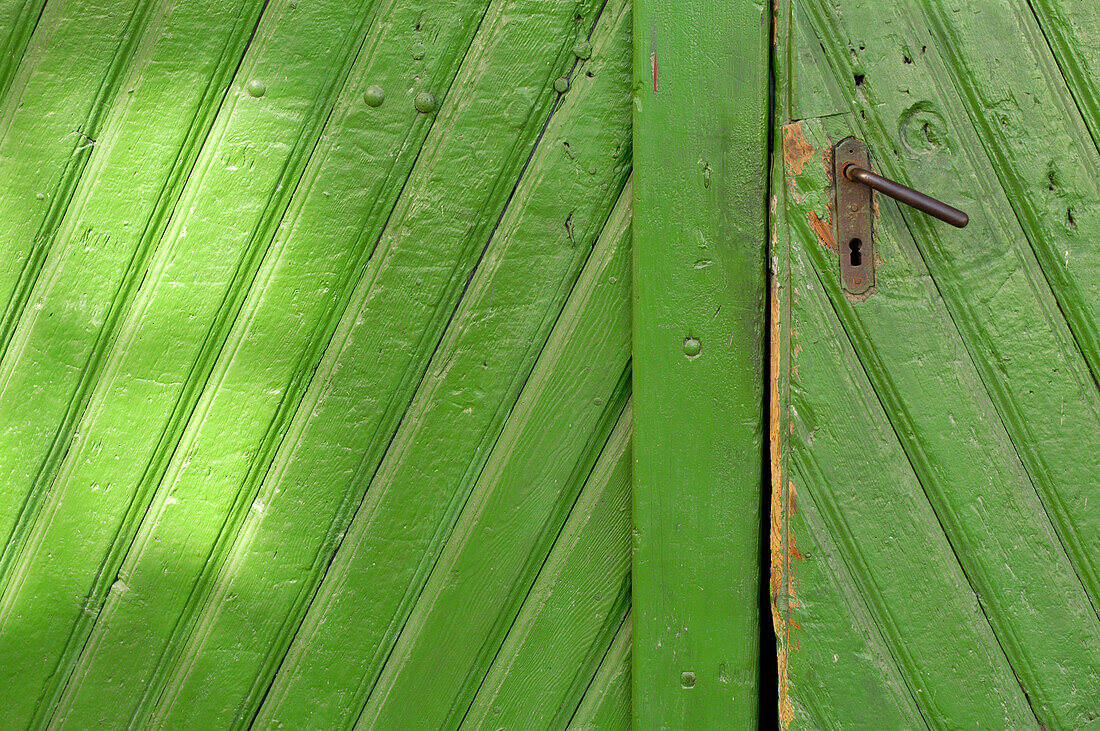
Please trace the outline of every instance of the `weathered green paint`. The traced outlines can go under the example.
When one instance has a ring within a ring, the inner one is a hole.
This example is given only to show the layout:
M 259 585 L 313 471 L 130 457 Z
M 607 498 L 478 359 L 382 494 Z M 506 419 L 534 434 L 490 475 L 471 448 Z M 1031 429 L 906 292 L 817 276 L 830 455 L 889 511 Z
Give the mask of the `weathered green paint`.
M 705 2 L 671 3 L 641 0 L 635 3 L 634 90 L 634 213 L 634 353 L 635 357 L 633 695 L 635 728 L 755 728 L 758 708 L 760 516 L 762 502 L 766 156 L 770 9 L 761 4 Z
M 578 707 L 582 695 L 589 697 L 587 683 L 594 683 L 605 665 L 620 670 L 614 659 L 619 650 L 609 641 L 629 632 L 629 620 L 624 613 L 630 602 L 630 407 L 628 403 L 589 477 L 510 631 L 462 724 L 468 728 L 562 727 Z M 623 703 L 611 703 L 623 717 L 623 722 L 609 727 L 629 727 L 629 695 Z M 608 695 L 600 691 L 592 697 L 601 704 Z M 608 556 L 607 561 L 594 561 L 593 556 Z M 602 626 L 591 619 L 606 618 Z
M 632 622 L 629 613 L 625 618 L 614 641 L 604 657 L 600 667 L 592 681 L 568 728 L 580 731 L 595 731 L 599 729 L 627 729 L 631 727 L 631 674 Z
M 773 437 L 776 441 L 773 582 L 781 668 L 780 713 L 785 726 L 1086 728 L 1100 712 L 1100 671 L 1100 621 L 1097 614 L 1097 516 L 1086 504 L 1097 483 L 1100 425 L 1094 331 L 1097 322 L 1096 183 L 1095 108 L 1075 71 L 1072 43 L 1082 43 L 1100 15 L 1069 4 L 992 1 L 956 7 L 947 3 L 794 1 L 780 7 L 780 130 L 776 136 L 774 281 L 776 299 Z M 962 207 L 972 223 L 959 232 L 879 196 L 876 221 L 877 291 L 861 302 L 841 292 L 830 218 L 829 149 L 848 133 L 867 140 L 878 170 Z M 1064 12 L 1079 21 L 1048 44 L 1040 24 Z
M 0 673 L 5 689 L 4 727 L 31 728 L 456 727 L 538 718 L 550 727 L 620 728 L 629 722 L 630 331 L 631 15 L 628 0 L 397 2 L 393 0 L 68 4 L 28 2 L 0 6 L 5 60 L 0 67 L 0 233 L 3 355 L 0 361 Z

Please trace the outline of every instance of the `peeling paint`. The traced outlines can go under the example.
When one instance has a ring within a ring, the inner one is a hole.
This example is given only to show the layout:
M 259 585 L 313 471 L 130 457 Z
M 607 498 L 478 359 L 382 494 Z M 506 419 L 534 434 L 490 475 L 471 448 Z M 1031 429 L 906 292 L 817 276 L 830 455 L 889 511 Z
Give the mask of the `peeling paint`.
M 791 556 L 790 551 L 784 551 L 784 537 L 788 546 L 793 545 L 789 530 L 789 510 L 784 510 L 782 465 L 780 383 L 782 375 L 781 351 L 780 306 L 777 280 L 773 277 L 770 285 L 771 315 L 769 325 L 770 347 L 770 404 L 769 415 L 771 486 L 771 508 L 769 541 L 770 555 L 770 588 L 772 620 L 777 639 L 777 659 L 779 719 L 786 730 L 793 719 L 793 710 L 789 696 L 788 661 L 790 625 L 789 618 L 792 595 L 789 564 Z M 783 612 L 780 611 L 780 595 L 784 593 Z M 788 489 L 788 499 L 792 492 Z
M 776 632 L 780 631 L 781 625 L 776 604 L 782 580 L 782 554 L 781 517 L 782 513 L 781 494 L 782 479 L 781 468 L 780 397 L 779 393 L 781 341 L 780 336 L 778 287 L 774 277 L 771 284 L 770 353 L 770 402 L 769 417 L 770 439 L 771 490 L 770 553 L 770 593 L 772 601 L 773 622 Z
M 801 174 L 804 165 L 813 156 L 814 150 L 803 134 L 801 121 L 783 126 L 783 152 L 785 169 L 790 177 Z
M 822 220 L 814 209 L 807 212 L 810 225 L 816 234 L 821 245 L 835 252 L 837 249 L 832 230 L 831 224 Z

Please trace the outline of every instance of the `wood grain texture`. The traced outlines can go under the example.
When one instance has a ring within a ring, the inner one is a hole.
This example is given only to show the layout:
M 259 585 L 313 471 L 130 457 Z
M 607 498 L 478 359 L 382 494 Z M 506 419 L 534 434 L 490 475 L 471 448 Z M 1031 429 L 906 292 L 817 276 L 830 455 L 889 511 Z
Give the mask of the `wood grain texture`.
M 1080 692 L 1100 682 L 1100 629 L 1096 608 L 1094 513 L 1084 508 L 1096 485 L 1097 388 L 1094 376 L 1095 256 L 1089 245 L 1096 151 L 1088 105 L 1058 56 L 1068 47 L 1048 38 L 1026 3 L 992 1 L 963 6 L 946 3 L 829 4 L 801 0 L 781 5 L 781 58 L 788 62 L 777 97 L 785 101 L 779 158 L 774 270 L 779 356 L 773 361 L 774 387 L 782 406 L 772 418 L 777 441 L 772 585 L 780 647 L 782 720 L 801 727 L 878 725 L 884 711 L 937 728 L 987 722 L 1013 727 L 1082 728 L 1100 716 L 1096 694 Z M 876 218 L 878 291 L 862 302 L 841 293 L 831 229 L 830 145 L 850 133 L 868 140 L 877 169 L 967 209 L 972 221 L 964 231 L 951 230 L 880 196 Z M 831 102 L 799 90 L 798 78 L 824 78 Z M 938 690 L 931 688 L 984 655 L 984 664 Z M 989 38 L 1012 39 L 1010 52 Z M 930 580 L 947 581 L 940 589 L 926 589 Z
M 480 728 L 490 725 L 507 728 L 530 726 L 561 728 L 572 717 L 625 621 L 630 601 L 629 547 L 631 520 L 630 506 L 631 482 L 630 457 L 631 409 L 628 403 L 603 450 L 540 572 L 464 719 L 463 728 Z M 592 556 L 608 556 L 610 560 L 595 562 Z
M 0 670 L 8 686 L 2 726 L 16 728 L 242 728 L 286 723 L 301 728 L 403 725 L 413 706 L 427 724 L 457 729 L 484 685 L 509 717 L 565 728 L 582 704 L 613 724 L 630 716 L 620 628 L 629 609 L 631 84 L 631 3 L 346 0 L 40 5 L 29 1 L 0 6 L 4 47 L 19 57 L 0 68 L 0 154 L 6 162 L 0 204 L 7 257 L 0 365 L 0 517 L 7 541 L 0 559 Z M 555 696 L 522 692 L 550 652 L 560 659 L 543 677 Z M 466 644 L 455 644 L 450 619 L 466 621 Z M 429 699 L 417 677 L 427 672 L 438 685 Z
M 612 644 L 608 649 L 598 670 L 568 726 L 572 731 L 610 731 L 614 729 L 628 729 L 632 727 L 631 708 L 631 678 L 632 620 L 628 612 Z
M 694 2 L 673 4 L 642 0 L 635 4 L 634 89 L 635 210 L 634 267 L 635 443 L 633 610 L 634 723 L 636 728 L 692 728 L 720 722 L 738 728 L 756 727 L 758 698 L 760 513 L 762 501 L 766 158 L 770 9 L 755 3 Z

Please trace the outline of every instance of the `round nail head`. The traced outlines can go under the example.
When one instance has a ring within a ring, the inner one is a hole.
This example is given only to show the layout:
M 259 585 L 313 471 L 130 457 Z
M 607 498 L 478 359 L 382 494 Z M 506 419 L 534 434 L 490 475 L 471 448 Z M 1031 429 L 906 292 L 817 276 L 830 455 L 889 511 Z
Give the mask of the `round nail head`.
M 429 113 L 435 110 L 436 104 L 436 100 L 433 94 L 426 92 L 421 92 L 414 98 L 414 105 L 417 111 L 423 113 Z
M 385 101 L 385 92 L 379 85 L 372 85 L 365 90 L 363 97 L 366 104 L 371 107 L 379 107 Z

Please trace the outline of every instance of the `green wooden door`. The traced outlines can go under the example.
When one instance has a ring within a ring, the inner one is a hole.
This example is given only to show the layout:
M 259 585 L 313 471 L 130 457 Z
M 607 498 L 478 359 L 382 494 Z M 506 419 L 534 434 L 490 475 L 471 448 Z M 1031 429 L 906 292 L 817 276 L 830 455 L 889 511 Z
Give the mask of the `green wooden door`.
M 792 1 L 781 3 L 774 172 L 773 341 L 773 581 L 774 615 L 779 641 L 781 722 L 791 728 L 1095 728 L 1100 722 L 1100 392 L 1100 249 L 1100 93 L 1100 9 L 1067 0 Z M 841 289 L 833 219 L 831 145 L 850 134 L 868 143 L 876 170 L 967 210 L 971 223 L 959 231 L 879 195 L 874 217 L 878 285 L 868 297 L 851 297 Z
M 630 404 L 631 25 L 630 2 L 470 0 L 3 0 L 0 8 L 0 440 L 0 728 L 623 728 L 630 721 Z

